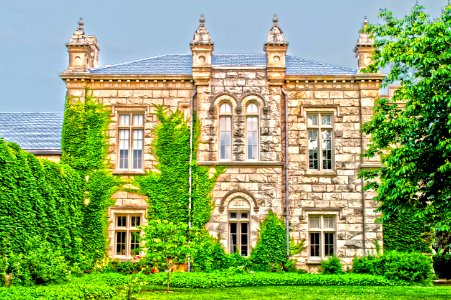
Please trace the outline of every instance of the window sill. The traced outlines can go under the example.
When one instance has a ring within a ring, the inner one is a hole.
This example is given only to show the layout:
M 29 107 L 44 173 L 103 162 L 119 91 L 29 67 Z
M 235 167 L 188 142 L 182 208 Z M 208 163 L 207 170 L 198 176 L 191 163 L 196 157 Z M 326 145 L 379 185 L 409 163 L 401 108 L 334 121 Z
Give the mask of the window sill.
M 203 162 L 198 162 L 199 165 L 204 166 L 244 166 L 250 167 L 255 166 L 284 166 L 283 162 L 262 161 L 201 161 Z
M 306 262 L 306 264 L 315 265 L 320 265 L 322 261 L 322 259 L 320 258 L 309 258 Z
M 304 176 L 309 177 L 333 177 L 337 176 L 337 174 L 335 170 L 319 170 L 321 171 L 315 170 L 308 170 L 304 175 Z
M 145 171 L 143 170 L 115 170 L 111 173 L 114 175 L 144 175 L 145 173 Z

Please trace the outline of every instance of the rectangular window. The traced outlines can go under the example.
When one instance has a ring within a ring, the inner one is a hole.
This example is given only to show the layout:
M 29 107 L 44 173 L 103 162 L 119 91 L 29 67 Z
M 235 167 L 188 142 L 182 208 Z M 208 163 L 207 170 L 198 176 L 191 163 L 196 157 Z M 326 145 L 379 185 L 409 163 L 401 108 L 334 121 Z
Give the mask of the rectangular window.
M 249 232 L 250 234 L 249 225 L 249 212 L 238 211 L 236 212 L 229 212 L 229 230 L 230 238 L 229 242 L 230 248 L 230 253 L 238 252 L 242 256 L 249 256 Z
M 335 226 L 335 215 L 309 215 L 309 253 L 310 257 L 314 257 L 322 259 L 329 256 L 333 256 L 335 253 L 335 235 L 336 231 Z
M 137 227 L 141 225 L 142 215 L 132 214 L 115 214 L 114 224 L 115 228 L 115 242 L 115 256 L 119 256 L 123 257 L 128 258 L 136 254 L 135 252 L 139 249 L 140 241 L 140 231 Z
M 231 124 L 232 124 L 231 120 L 231 116 L 220 116 L 219 120 L 220 122 L 220 132 L 219 136 L 220 142 L 220 159 L 223 160 L 230 160 L 231 158 Z
M 309 160 L 309 170 L 332 170 L 332 143 L 333 139 L 332 128 L 332 114 L 328 113 L 309 113 L 307 116 L 308 140 Z
M 119 116 L 119 147 L 118 168 L 121 170 L 143 170 L 144 127 L 144 113 L 121 113 Z

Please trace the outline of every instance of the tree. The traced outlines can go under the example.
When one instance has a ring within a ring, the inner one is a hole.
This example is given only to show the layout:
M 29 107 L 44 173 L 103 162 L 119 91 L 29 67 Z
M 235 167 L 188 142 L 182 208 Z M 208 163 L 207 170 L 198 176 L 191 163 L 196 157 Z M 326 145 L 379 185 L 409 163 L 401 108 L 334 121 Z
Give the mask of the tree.
M 421 5 L 415 5 L 409 15 L 399 19 L 395 18 L 393 12 L 383 9 L 378 16 L 383 20 L 381 24 L 371 25 L 366 28 L 376 39 L 375 45 L 376 50 L 373 54 L 374 64 L 369 67 L 367 71 L 373 72 L 385 67 L 392 68 L 384 81 L 385 87 L 396 82 L 400 85 L 392 99 L 380 99 L 376 103 L 372 120 L 364 125 L 363 130 L 366 134 L 371 134 L 371 141 L 365 157 L 381 156 L 382 168 L 364 172 L 362 176 L 370 182 L 366 187 L 377 190 L 376 200 L 380 201 L 380 210 L 385 220 L 405 212 L 414 212 L 416 217 L 425 220 L 428 225 L 442 233 L 450 231 L 451 221 L 451 6 L 444 8 L 441 16 L 432 20 Z
M 167 271 L 167 291 L 169 291 L 170 283 L 170 274 L 174 269 L 177 264 L 186 263 L 189 251 L 189 247 L 187 238 L 188 226 L 184 223 L 174 223 L 167 220 L 150 220 L 147 226 L 143 227 L 146 252 L 145 256 L 148 261 L 160 271 L 165 270 Z

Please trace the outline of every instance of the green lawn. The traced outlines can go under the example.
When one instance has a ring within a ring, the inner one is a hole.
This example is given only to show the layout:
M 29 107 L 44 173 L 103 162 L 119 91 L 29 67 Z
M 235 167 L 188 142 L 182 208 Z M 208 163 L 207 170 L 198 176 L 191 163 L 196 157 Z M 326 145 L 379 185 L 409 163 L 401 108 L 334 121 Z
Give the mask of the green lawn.
M 263 287 L 222 288 L 208 289 L 173 289 L 169 294 L 161 290 L 145 291 L 140 294 L 137 299 L 231 299 L 243 299 L 247 300 L 254 299 L 324 299 L 330 300 L 339 299 L 406 299 L 410 300 L 423 299 L 451 299 L 451 286 L 441 287 L 379 287 L 357 286 L 334 287 L 328 286 L 267 286 Z

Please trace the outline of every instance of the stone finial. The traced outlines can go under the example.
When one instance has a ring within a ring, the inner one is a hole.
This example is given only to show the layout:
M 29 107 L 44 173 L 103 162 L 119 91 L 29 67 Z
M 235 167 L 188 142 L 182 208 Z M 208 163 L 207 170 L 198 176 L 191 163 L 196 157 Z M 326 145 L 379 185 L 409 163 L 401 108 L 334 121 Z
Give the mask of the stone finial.
M 78 29 L 76 30 L 83 32 L 84 32 L 84 22 L 82 17 L 80 17 L 78 23 Z
M 213 45 L 210 34 L 208 30 L 205 26 L 205 17 L 202 13 L 199 19 L 199 26 L 194 34 L 193 39 L 191 43 L 191 45 Z
M 362 27 L 360 31 L 358 40 L 357 41 L 357 45 L 355 46 L 372 46 L 374 43 L 374 38 L 370 37 L 370 35 L 367 31 L 368 25 L 369 24 L 366 16 L 365 15 Z
M 277 45 L 284 45 L 288 44 L 285 40 L 284 34 L 282 30 L 278 25 L 278 19 L 277 15 L 274 15 L 273 20 L 273 25 L 268 34 L 266 44 Z
M 86 43 L 86 35 L 84 29 L 84 22 L 82 17 L 80 17 L 78 22 L 78 26 L 76 30 L 72 35 L 70 39 L 69 44 L 82 44 Z

